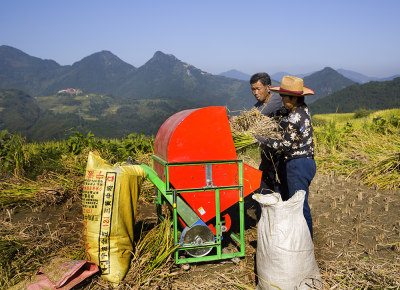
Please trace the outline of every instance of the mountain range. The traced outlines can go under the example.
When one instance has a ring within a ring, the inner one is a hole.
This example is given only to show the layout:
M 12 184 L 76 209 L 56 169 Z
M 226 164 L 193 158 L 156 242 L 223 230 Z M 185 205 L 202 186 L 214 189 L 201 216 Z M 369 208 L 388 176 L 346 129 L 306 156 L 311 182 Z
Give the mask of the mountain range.
M 129 98 L 142 99 L 161 97 L 180 97 L 200 106 L 206 106 L 215 105 L 226 106 L 230 109 L 237 110 L 250 107 L 254 102 L 247 82 L 225 77 L 212 75 L 181 61 L 174 56 L 157 51 L 152 58 L 141 67 L 137 68 L 123 61 L 109 51 L 103 51 L 95 53 L 71 65 L 62 66 L 51 60 L 43 60 L 29 55 L 15 48 L 3 45 L 0 49 L 0 88 L 6 89 L 13 88 L 18 88 L 35 97 L 55 94 L 61 90 L 69 88 L 77 88 L 89 93 L 106 94 Z
M 389 81 L 394 79 L 398 77 L 400 77 L 400 74 L 398 74 L 391 76 L 383 78 L 372 77 L 366 76 L 360 73 L 349 70 L 341 69 L 339 69 L 335 70 L 344 76 L 354 81 L 355 82 L 362 84 L 365 83 L 372 81 L 381 81 L 381 82 L 385 81 Z
M 231 78 L 247 81 L 249 81 L 251 77 L 251 75 L 242 72 L 235 69 L 232 69 L 225 72 L 220 73 L 219 75 Z M 284 75 L 290 75 L 302 78 L 305 76 L 312 74 L 312 73 L 296 75 L 290 73 L 284 72 L 276 72 L 278 73 L 270 74 L 271 80 L 271 85 L 274 86 L 280 85 L 279 84 L 281 80 Z
M 333 69 L 328 67 L 327 67 L 319 71 L 307 74 L 299 75 L 295 75 L 295 76 L 303 78 L 305 85 L 311 88 L 315 91 L 315 95 L 307 97 L 307 103 L 311 104 L 317 100 L 325 97 L 332 93 L 342 89 L 355 83 L 354 81 L 345 77 Z M 241 79 L 249 81 L 251 76 L 240 72 L 236 70 L 232 70 L 219 74 L 226 77 Z M 284 72 L 281 72 L 271 75 L 271 86 L 279 86 L 280 82 L 276 81 L 277 80 L 273 79 L 279 77 L 279 81 L 285 75 L 291 75 L 288 73 Z
M 235 114 L 241 110 L 251 108 L 255 101 L 251 93 L 248 81 L 250 77 L 233 70 L 217 76 L 203 71 L 178 59 L 172 55 L 157 51 L 149 61 L 137 68 L 123 61 L 109 51 L 101 51 L 88 56 L 70 65 L 62 66 L 52 60 L 45 60 L 31 56 L 15 48 L 3 45 L 0 50 L 0 130 L 6 129 L 21 133 L 34 140 L 44 140 L 65 138 L 75 130 L 86 132 L 91 131 L 100 137 L 118 138 L 134 132 L 143 132 L 147 134 L 156 134 L 158 129 L 167 118 L 180 110 L 208 106 L 226 106 L 229 114 Z M 334 112 L 338 105 L 345 110 L 351 110 L 359 108 L 374 109 L 372 105 L 378 102 L 380 107 L 389 108 L 398 104 L 391 99 L 399 99 L 399 89 L 396 81 L 383 82 L 386 96 L 380 94 L 370 95 L 377 90 L 369 91 L 369 83 L 360 85 L 332 68 L 327 67 L 319 71 L 303 76 L 305 85 L 314 89 L 316 95 L 305 97 L 313 113 Z M 377 100 L 366 104 L 361 101 L 363 97 Z M 280 85 L 274 79 L 271 85 Z
M 400 76 L 400 74 L 398 74 L 384 78 L 370 77 L 354 71 L 342 69 L 336 69 L 336 71 L 345 77 L 357 83 L 362 84 L 371 81 L 389 81 L 394 79 Z M 300 78 L 304 78 L 314 73 L 314 72 L 305 73 L 301 74 L 294 74 L 287 72 L 279 72 L 270 74 L 273 86 L 275 81 L 278 85 L 283 76 L 288 75 L 295 76 Z M 252 76 L 242 72 L 235 69 L 230 70 L 219 74 L 219 75 L 237 79 L 242 80 L 248 81 L 250 78 Z
M 301 74 L 293 74 L 286 72 L 276 72 L 278 73 L 271 74 L 271 78 L 278 81 L 280 83 L 281 80 L 283 76 L 288 75 L 294 76 L 296 77 L 303 78 L 312 74 L 316 72 L 305 73 Z

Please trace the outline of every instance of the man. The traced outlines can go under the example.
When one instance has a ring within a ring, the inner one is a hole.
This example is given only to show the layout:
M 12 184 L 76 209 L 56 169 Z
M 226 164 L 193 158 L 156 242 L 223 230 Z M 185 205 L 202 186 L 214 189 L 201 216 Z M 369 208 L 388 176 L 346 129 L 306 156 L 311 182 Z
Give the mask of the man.
M 270 91 L 271 85 L 271 81 L 270 76 L 266 73 L 256 73 L 250 78 L 250 82 L 252 93 L 257 100 L 257 102 L 254 106 L 263 114 L 267 116 L 271 116 L 274 112 L 280 109 L 283 105 L 282 101 L 279 95 Z
M 277 152 L 279 151 L 284 160 L 286 170 L 285 171 L 287 178 L 286 184 L 289 198 L 293 196 L 298 190 L 302 190 L 306 191 L 303 209 L 304 216 L 307 222 L 310 231 L 311 237 L 313 237 L 311 212 L 308 203 L 309 187 L 316 172 L 316 164 L 314 158 L 314 153 L 313 130 L 310 114 L 307 106 L 304 102 L 305 96 L 314 94 L 314 91 L 304 85 L 303 79 L 291 76 L 284 76 L 280 86 L 270 88 L 271 90 L 280 94 L 285 108 L 289 114 L 283 116 L 280 124 L 282 129 L 282 139 L 280 140 L 255 136 L 258 141 L 263 145 Z
M 270 91 L 271 85 L 271 80 L 269 75 L 264 72 L 254 74 L 250 79 L 250 82 L 252 93 L 257 100 L 257 102 L 254 106 L 264 115 L 271 117 L 275 115 L 273 114 L 284 107 L 280 95 Z M 255 192 L 263 194 L 271 193 L 273 191 L 283 193 L 280 186 L 283 181 L 285 174 L 282 174 L 284 169 L 283 162 L 280 162 L 281 156 L 276 153 L 272 154 L 272 150 L 265 146 L 261 151 L 261 162 L 259 168 L 262 172 L 261 187 Z M 281 197 L 285 199 L 286 195 Z

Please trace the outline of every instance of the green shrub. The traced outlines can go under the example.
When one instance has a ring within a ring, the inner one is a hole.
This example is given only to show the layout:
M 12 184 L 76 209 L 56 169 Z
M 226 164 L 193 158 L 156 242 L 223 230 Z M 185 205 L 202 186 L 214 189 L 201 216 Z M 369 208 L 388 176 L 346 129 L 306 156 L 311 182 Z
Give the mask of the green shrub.
M 20 134 L 12 134 L 5 130 L 0 132 L 0 167 L 2 171 L 15 174 L 17 176 L 22 176 L 23 174 L 24 168 L 29 161 L 29 155 L 26 149 L 26 139 L 22 138 Z
M 379 116 L 374 118 L 373 117 L 372 123 L 370 127 L 372 130 L 381 134 L 394 134 L 399 133 L 400 125 L 400 117 L 396 116 L 393 116 L 386 118 Z
M 391 118 L 390 116 L 389 122 L 391 125 L 397 128 L 400 128 L 400 116 L 392 116 Z
M 82 153 L 83 149 L 86 148 L 92 149 L 96 149 L 100 148 L 101 142 L 101 141 L 95 139 L 93 134 L 89 131 L 89 132 L 86 137 L 81 133 L 77 131 L 73 131 L 74 135 L 69 137 L 67 141 L 66 142 L 67 147 L 69 152 L 74 154 L 75 155 Z
M 65 143 L 59 142 L 46 142 L 44 143 L 34 143 L 28 144 L 28 148 L 30 153 L 29 168 L 25 168 L 25 174 L 27 178 L 31 179 L 35 179 L 39 175 L 43 174 L 43 172 L 50 172 L 50 171 L 62 174 L 65 172 L 65 167 L 62 161 L 62 156 L 66 154 L 66 148 Z
M 372 112 L 372 111 L 364 109 L 359 109 L 354 112 L 354 114 L 353 118 L 356 119 L 363 118 L 369 116 Z

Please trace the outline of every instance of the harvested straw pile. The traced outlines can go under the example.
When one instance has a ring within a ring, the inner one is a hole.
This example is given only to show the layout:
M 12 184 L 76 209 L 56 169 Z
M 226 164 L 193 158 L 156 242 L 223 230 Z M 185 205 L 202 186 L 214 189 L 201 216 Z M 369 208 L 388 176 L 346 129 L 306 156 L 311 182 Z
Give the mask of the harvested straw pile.
M 279 131 L 280 127 L 277 120 L 263 115 L 255 108 L 248 111 L 242 111 L 242 113 L 231 121 L 231 130 L 236 150 L 238 150 L 252 145 L 258 142 L 254 136 L 259 136 L 267 138 L 281 139 L 281 135 Z
M 163 280 L 171 275 L 170 271 L 173 264 L 173 259 L 172 254 L 176 248 L 174 245 L 173 236 L 173 232 L 170 225 L 170 220 L 167 216 L 160 224 L 145 233 L 142 233 L 136 245 L 131 267 L 124 282 L 127 285 L 136 285 L 139 287 L 152 287 L 156 288 L 163 283 Z
M 392 152 L 387 155 L 385 154 L 379 154 L 376 159 L 377 163 L 365 168 L 363 171 L 363 179 L 366 184 L 370 186 L 375 185 L 381 188 L 396 189 L 400 188 L 400 152 Z

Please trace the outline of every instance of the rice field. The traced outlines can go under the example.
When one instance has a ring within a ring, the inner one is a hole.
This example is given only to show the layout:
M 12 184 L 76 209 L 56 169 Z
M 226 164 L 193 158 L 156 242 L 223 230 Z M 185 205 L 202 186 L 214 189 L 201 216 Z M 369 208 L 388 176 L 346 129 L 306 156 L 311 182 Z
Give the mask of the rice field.
M 332 173 L 337 174 L 341 174 L 347 177 L 353 176 L 362 179 L 368 186 L 375 186 L 382 189 L 398 189 L 400 186 L 400 159 L 399 155 L 400 149 L 400 109 L 394 109 L 392 110 L 379 111 L 362 118 L 353 118 L 354 114 L 334 114 L 318 116 L 314 116 L 313 121 L 320 125 L 314 125 L 314 134 L 316 146 L 316 159 L 319 170 L 328 174 Z M 321 124 L 319 120 L 324 120 L 325 123 Z
M 314 223 L 315 253 L 322 276 L 325 289 L 400 289 L 400 221 L 398 215 L 400 211 L 400 108 L 369 113 L 355 119 L 355 114 L 313 115 L 316 149 L 317 175 L 310 188 L 310 201 Z M 23 138 L 3 132 L 0 141 L 0 256 L 2 260 L 0 267 L 0 289 L 7 289 L 32 277 L 38 268 L 55 257 L 65 257 L 71 259 L 82 259 L 84 255 L 81 200 L 83 174 L 89 150 L 96 150 L 110 162 L 124 161 L 130 154 L 139 162 L 150 165 L 152 142 L 148 137 L 137 135 L 121 140 L 99 140 L 91 135 L 76 134 L 74 138 L 62 142 L 28 143 Z M 254 263 L 257 241 L 255 209 L 247 200 L 246 215 L 246 257 L 238 261 L 226 261 L 192 264 L 189 269 L 174 265 L 171 255 L 173 248 L 168 223 L 158 225 L 153 202 L 154 190 L 151 182 L 144 182 L 140 198 L 135 231 L 136 248 L 130 271 L 124 281 L 117 286 L 104 281 L 97 275 L 86 280 L 78 289 L 219 289 L 254 289 L 256 277 Z M 258 166 L 260 153 L 258 147 L 239 150 L 239 157 L 254 167 Z

